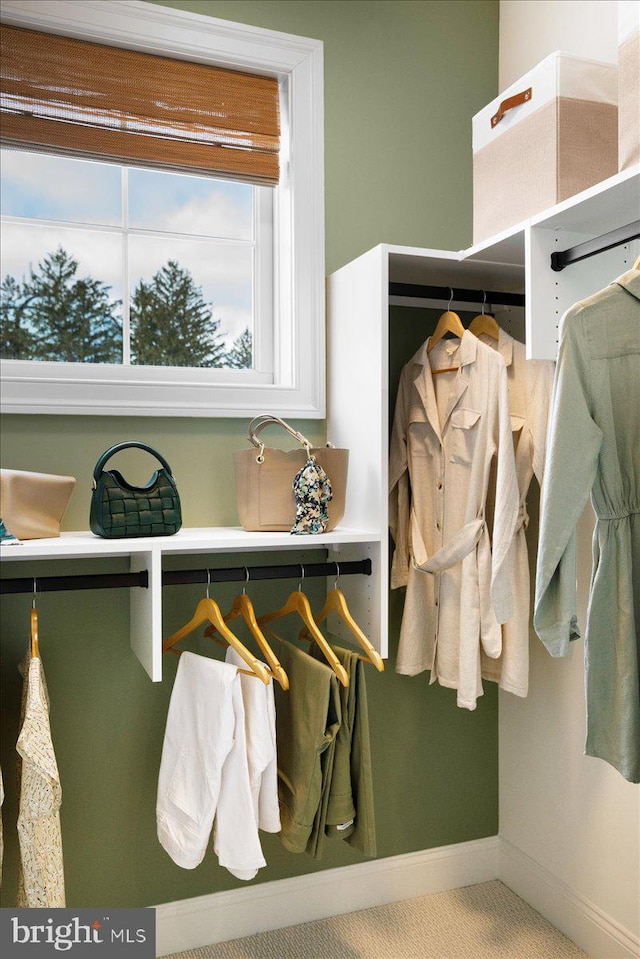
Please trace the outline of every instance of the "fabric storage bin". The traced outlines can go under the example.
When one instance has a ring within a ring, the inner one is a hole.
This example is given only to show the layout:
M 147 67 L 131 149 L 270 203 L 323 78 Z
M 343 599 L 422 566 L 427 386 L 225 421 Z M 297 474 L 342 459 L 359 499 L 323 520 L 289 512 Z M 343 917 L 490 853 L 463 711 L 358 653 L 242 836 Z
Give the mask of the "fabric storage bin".
M 616 173 L 618 169 L 617 120 L 617 67 L 613 64 L 582 59 L 556 51 L 543 60 L 473 118 L 474 243 L 484 240 Z
M 618 0 L 618 104 L 619 108 L 618 153 L 619 171 L 640 162 L 640 2 L 636 0 Z

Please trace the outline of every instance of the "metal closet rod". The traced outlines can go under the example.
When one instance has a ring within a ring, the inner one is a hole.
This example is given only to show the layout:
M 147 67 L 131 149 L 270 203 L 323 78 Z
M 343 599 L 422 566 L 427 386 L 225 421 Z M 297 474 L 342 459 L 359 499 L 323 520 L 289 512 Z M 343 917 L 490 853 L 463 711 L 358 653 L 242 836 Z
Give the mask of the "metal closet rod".
M 463 289 L 456 287 L 427 285 L 389 282 L 389 295 L 394 296 L 432 299 L 455 302 L 457 300 L 465 302 L 494 304 L 499 305 L 525 307 L 525 294 L 485 290 Z
M 162 586 L 229 582 L 252 582 L 260 580 L 291 579 L 303 580 L 307 578 L 361 574 L 372 575 L 371 559 L 364 560 L 305 564 L 298 563 L 268 566 L 244 566 L 229 568 L 208 568 L 189 570 L 162 571 Z M 149 582 L 148 572 L 144 570 L 136 573 L 123 573 L 11 578 L 0 580 L 0 594 L 31 593 L 93 589 L 139 587 L 148 588 Z
M 551 269 L 556 272 L 562 271 L 566 266 L 598 254 L 631 241 L 640 237 L 640 219 L 563 251 L 552 252 L 550 256 L 551 262 Z

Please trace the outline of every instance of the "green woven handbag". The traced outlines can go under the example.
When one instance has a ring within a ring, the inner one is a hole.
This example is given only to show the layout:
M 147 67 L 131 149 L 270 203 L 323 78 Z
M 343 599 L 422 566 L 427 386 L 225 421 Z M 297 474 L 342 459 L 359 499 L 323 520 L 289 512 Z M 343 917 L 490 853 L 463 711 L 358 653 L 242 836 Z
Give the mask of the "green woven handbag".
M 93 475 L 93 489 L 90 513 L 90 527 L 93 533 L 104 538 L 119 538 L 172 535 L 180 529 L 182 524 L 181 506 L 178 492 L 169 464 L 159 452 L 144 443 L 136 441 L 125 441 L 114 446 L 104 452 L 96 464 Z M 106 462 L 117 452 L 128 447 L 139 448 L 153 455 L 162 464 L 162 468 L 155 471 L 146 486 L 138 487 L 127 482 L 118 470 L 104 470 Z

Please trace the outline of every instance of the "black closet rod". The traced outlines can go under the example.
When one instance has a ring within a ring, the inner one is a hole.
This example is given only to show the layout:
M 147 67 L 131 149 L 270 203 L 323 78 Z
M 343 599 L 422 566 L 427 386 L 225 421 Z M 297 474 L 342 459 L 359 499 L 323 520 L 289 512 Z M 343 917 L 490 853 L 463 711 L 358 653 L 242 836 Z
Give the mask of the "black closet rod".
M 556 272 L 562 271 L 566 266 L 624 244 L 640 237 L 640 219 L 624 226 L 579 244 L 564 251 L 551 252 L 551 269 Z
M 455 287 L 389 282 L 388 293 L 392 296 L 424 298 L 448 301 L 450 299 L 466 302 L 494 304 L 521 307 L 525 306 L 525 294 L 484 290 L 462 289 Z
M 299 563 L 269 566 L 244 566 L 229 568 L 209 568 L 190 570 L 162 571 L 162 586 L 231 582 L 251 582 L 261 580 L 290 579 L 304 580 L 308 578 L 359 574 L 372 575 L 371 559 L 366 560 L 304 564 Z M 0 579 L 0 594 L 34 593 L 61 591 L 92 589 L 137 587 L 148 588 L 148 571 L 144 572 L 13 578 Z

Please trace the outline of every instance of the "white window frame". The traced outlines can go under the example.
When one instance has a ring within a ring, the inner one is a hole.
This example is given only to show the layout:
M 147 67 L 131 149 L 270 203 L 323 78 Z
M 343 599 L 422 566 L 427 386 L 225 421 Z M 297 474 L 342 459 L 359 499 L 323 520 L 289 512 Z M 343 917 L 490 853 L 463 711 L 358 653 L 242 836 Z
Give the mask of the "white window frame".
M 43 363 L 8 360 L 0 361 L 0 396 L 4 413 L 247 417 L 263 412 L 306 418 L 325 418 L 325 322 L 323 92 L 323 42 L 168 8 L 137 0 L 2 0 L 2 22 L 141 51 L 279 77 L 284 154 L 290 158 L 281 168 L 281 182 L 274 195 L 274 366 L 273 383 L 248 382 L 242 371 L 216 370 L 193 381 L 174 368 L 90 367 L 81 364 Z

